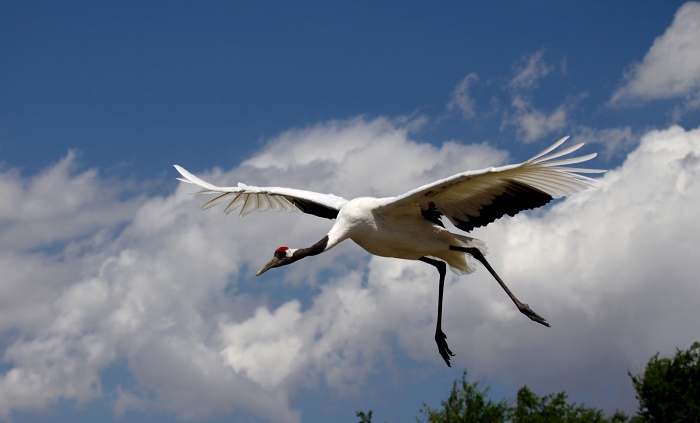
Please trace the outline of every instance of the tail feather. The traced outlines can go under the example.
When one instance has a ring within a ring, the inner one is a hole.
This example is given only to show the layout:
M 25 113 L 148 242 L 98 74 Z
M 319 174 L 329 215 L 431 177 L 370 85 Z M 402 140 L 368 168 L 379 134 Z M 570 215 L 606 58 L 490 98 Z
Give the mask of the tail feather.
M 477 268 L 476 261 L 471 255 L 458 251 L 450 250 L 443 253 L 441 257 L 435 257 L 435 258 L 446 262 L 452 271 L 459 275 L 464 275 L 473 273 Z M 477 248 L 484 255 L 488 254 L 488 249 L 485 243 L 481 240 L 463 235 L 450 232 L 453 237 L 453 242 L 458 246 L 468 248 Z

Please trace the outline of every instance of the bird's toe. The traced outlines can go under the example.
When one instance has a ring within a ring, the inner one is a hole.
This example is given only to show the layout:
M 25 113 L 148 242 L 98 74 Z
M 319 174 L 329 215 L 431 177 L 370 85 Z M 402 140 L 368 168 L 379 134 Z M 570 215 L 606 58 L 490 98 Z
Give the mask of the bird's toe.
M 446 341 L 446 335 L 442 331 L 438 330 L 435 334 L 435 340 L 437 344 L 439 352 L 446 364 L 451 368 L 450 357 L 455 355 L 449 348 Z
M 521 303 L 518 307 L 521 313 L 525 314 L 530 319 L 547 327 L 551 327 L 549 323 L 546 322 L 546 319 L 541 316 L 530 309 L 529 305 Z

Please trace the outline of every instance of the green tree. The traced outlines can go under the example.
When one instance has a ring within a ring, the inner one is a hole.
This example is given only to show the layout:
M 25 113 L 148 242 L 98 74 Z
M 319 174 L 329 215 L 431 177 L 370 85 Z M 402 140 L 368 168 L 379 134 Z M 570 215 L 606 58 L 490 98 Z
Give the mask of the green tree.
M 674 358 L 660 358 L 658 353 L 649 360 L 643 374 L 635 376 L 629 373 L 636 391 L 639 402 L 639 412 L 636 421 L 651 422 L 700 422 L 700 342 L 694 342 L 688 351 L 678 349 Z
M 552 422 L 571 423 L 623 423 L 628 420 L 627 416 L 617 411 L 610 419 L 606 419 L 603 414 L 602 410 L 591 408 L 587 408 L 582 405 L 572 404 L 567 403 L 567 395 L 563 392 L 555 394 L 551 394 L 539 397 L 526 386 L 523 386 L 517 393 L 516 407 L 511 408 L 510 418 L 513 423 L 548 423 Z
M 356 416 L 360 418 L 360 419 L 359 423 L 371 423 L 373 411 L 371 410 L 370 409 L 367 413 L 360 411 L 356 412 Z
M 461 380 L 455 380 L 448 399 L 441 402 L 441 408 L 434 409 L 424 404 L 420 412 L 424 418 L 418 418 L 418 422 L 433 423 L 510 422 L 515 423 L 626 423 L 629 419 L 624 413 L 617 412 L 609 418 L 604 417 L 602 410 L 567 403 L 567 395 L 563 392 L 540 397 L 524 385 L 518 392 L 514 407 L 510 405 L 514 401 L 502 400 L 496 403 L 488 398 L 488 388 L 480 389 L 478 382 L 468 383 L 466 370 L 462 376 Z
M 434 409 L 425 404 L 419 412 L 424 415 L 424 419 L 417 418 L 418 422 L 435 423 L 498 423 L 505 422 L 509 408 L 507 401 L 503 400 L 497 403 L 487 398 L 489 388 L 480 389 L 477 382 L 469 383 L 467 379 L 467 373 L 465 369 L 461 380 L 455 380 L 448 399 L 441 402 L 442 408 Z
M 425 404 L 421 410 L 422 418 L 417 418 L 417 422 L 434 423 L 459 423 L 482 422 L 491 423 L 627 423 L 641 423 L 645 422 L 666 423 L 700 423 L 700 342 L 694 342 L 688 351 L 677 349 L 674 358 L 660 358 L 658 353 L 650 358 L 643 373 L 635 376 L 628 372 L 636 391 L 639 402 L 639 413 L 630 420 L 624 413 L 618 411 L 609 418 L 604 417 L 602 410 L 567 403 L 567 395 L 563 392 L 539 397 L 525 385 L 518 391 L 514 407 L 511 400 L 503 400 L 496 402 L 488 398 L 489 388 L 481 389 L 478 382 L 468 383 L 466 369 L 463 373 L 461 380 L 455 380 L 448 399 L 441 402 L 441 408 L 434 409 Z M 371 423 L 372 410 L 367 413 L 357 412 L 361 423 Z

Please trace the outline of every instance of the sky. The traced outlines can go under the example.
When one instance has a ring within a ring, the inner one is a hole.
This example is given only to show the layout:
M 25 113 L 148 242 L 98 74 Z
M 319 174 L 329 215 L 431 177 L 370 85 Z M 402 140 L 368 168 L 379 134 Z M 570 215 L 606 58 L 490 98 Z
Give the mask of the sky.
M 669 355 L 699 339 L 700 197 L 700 3 L 667 1 L 573 2 L 355 2 L 345 5 L 322 2 L 5 2 L 0 5 L 0 421 L 25 422 L 356 422 L 355 411 L 373 409 L 376 422 L 414 421 L 424 403 L 436 408 L 464 369 L 499 401 L 526 385 L 540 395 L 565 391 L 572 401 L 612 411 L 635 412 L 637 404 L 627 371 L 638 374 L 653 354 Z M 324 237 L 333 222 L 298 213 L 223 214 L 223 206 L 201 212 L 205 199 L 176 181 L 175 163 L 213 183 L 294 187 L 346 197 L 395 195 L 459 172 L 525 161 L 564 135 L 587 145 L 580 151 L 599 154 L 589 166 L 608 170 L 598 187 L 471 232 L 489 246 L 489 261 L 518 297 L 553 325 L 546 329 L 522 316 L 483 267 L 468 276 L 447 275 L 443 326 L 454 356 L 452 369 L 445 366 L 433 342 L 437 297 L 437 273 L 424 263 L 373 257 L 348 240 L 327 253 L 254 277 L 278 246 L 307 247 Z

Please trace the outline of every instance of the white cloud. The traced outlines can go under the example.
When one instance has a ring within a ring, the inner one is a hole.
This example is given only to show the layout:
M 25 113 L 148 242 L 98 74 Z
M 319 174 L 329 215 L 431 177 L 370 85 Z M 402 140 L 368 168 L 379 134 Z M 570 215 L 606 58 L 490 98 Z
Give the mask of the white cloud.
M 625 84 L 614 93 L 610 100 L 611 104 L 618 104 L 626 101 L 635 100 L 645 101 L 676 97 L 687 97 L 691 103 L 698 103 L 698 93 L 700 89 L 700 3 L 694 2 L 688 2 L 678 10 L 673 22 L 663 35 L 657 38 L 641 62 L 632 66 L 625 76 Z
M 635 402 L 627 370 L 638 371 L 654 352 L 671 355 L 675 347 L 688 347 L 697 337 L 694 324 L 700 317 L 696 304 L 700 297 L 700 287 L 695 276 L 700 270 L 700 253 L 693 247 L 700 231 L 694 211 L 700 207 L 700 129 L 686 132 L 678 126 L 663 131 L 652 131 L 642 138 L 639 146 L 620 167 L 606 174 L 602 188 L 581 193 L 551 208 L 540 219 L 521 216 L 499 222 L 483 232 L 493 252 L 494 265 L 517 295 L 551 322 L 552 329 L 539 328 L 518 315 L 497 287 L 492 286 L 493 296 L 464 286 L 465 295 L 452 301 L 463 305 L 466 299 L 477 296 L 495 309 L 495 304 L 502 303 L 506 312 L 483 318 L 470 314 L 455 313 L 445 318 L 457 327 L 464 327 L 460 341 L 468 345 L 467 364 L 480 374 L 512 381 L 515 386 L 526 383 L 544 392 L 560 390 L 612 411 L 618 406 L 633 410 Z M 495 284 L 482 272 L 477 272 L 475 284 Z
M 24 260 L 8 260 L 4 264 L 20 283 L 24 275 L 36 279 L 16 300 L 44 311 L 42 320 L 17 319 L 5 324 L 23 335 L 5 350 L 5 361 L 14 367 L 0 378 L 0 417 L 7 418 L 12 410 L 32 411 L 47 408 L 61 398 L 89 401 L 104 396 L 99 373 L 117 361 L 125 362 L 135 382 L 114 392 L 116 414 L 135 409 L 174 413 L 184 419 L 200 419 L 241 409 L 274 422 L 297 422 L 301 417 L 289 402 L 302 388 L 313 389 L 321 382 L 340 393 L 359 392 L 379 363 L 391 363 L 393 347 L 403 349 L 411 358 L 444 366 L 432 339 L 437 299 L 436 270 L 422 263 L 371 257 L 349 242 L 325 254 L 261 277 L 256 283 L 274 284 L 276 290 L 296 284 L 315 284 L 320 269 L 341 269 L 322 284 L 309 303 L 295 299 L 293 289 L 277 303 L 248 291 L 251 275 L 280 243 L 307 246 L 321 238 L 333 223 L 305 215 L 260 213 L 242 219 L 213 211 L 199 212 L 203 197 L 189 195 L 190 186 L 178 186 L 174 193 L 140 202 L 121 233 L 105 236 L 72 254 L 46 253 L 40 257 L 60 271 L 56 281 L 46 273 L 29 271 L 35 253 L 19 247 L 8 252 Z M 444 325 L 458 367 L 465 366 L 477 377 L 497 378 L 517 388 L 525 383 L 543 393 L 562 390 L 592 405 L 632 409 L 634 399 L 626 370 L 637 370 L 654 352 L 670 353 L 696 339 L 700 287 L 696 282 L 700 261 L 695 244 L 700 232 L 695 212 L 700 206 L 700 131 L 675 127 L 646 134 L 621 167 L 606 174 L 604 187 L 579 194 L 535 215 L 516 215 L 474 232 L 491 247 L 490 261 L 517 296 L 554 325 L 548 330 L 521 316 L 483 267 L 469 277 L 447 277 Z M 333 122 L 284 133 L 244 164 L 227 172 L 216 169 L 203 176 L 213 182 L 285 185 L 348 196 L 395 194 L 457 171 L 504 163 L 507 155 L 483 145 L 464 146 L 450 141 L 439 147 L 408 141 L 405 128 L 383 119 Z M 65 246 L 93 235 L 74 225 L 74 236 L 61 235 Z M 42 282 L 55 287 L 49 296 L 33 297 L 28 292 Z M 100 199 L 106 208 L 124 206 L 123 199 Z M 88 197 L 73 218 L 96 206 Z M 97 234 L 116 224 L 110 220 L 91 230 Z M 56 190 L 80 177 L 70 175 Z M 26 245 L 42 244 L 40 235 Z M 17 175 L 19 187 L 28 183 Z
M 582 142 L 586 143 L 599 144 L 603 145 L 605 149 L 602 153 L 608 158 L 612 157 L 614 154 L 627 151 L 637 143 L 638 137 L 632 131 L 631 127 L 627 126 L 618 128 L 598 129 L 583 126 L 578 128 L 573 138 L 573 142 Z
M 531 96 L 525 91 L 537 88 L 539 80 L 549 74 L 555 68 L 546 64 L 543 59 L 544 48 L 528 56 L 523 56 L 519 62 L 514 65 L 517 73 L 511 80 L 508 85 L 511 95 L 511 110 L 504 113 L 500 129 L 510 126 L 515 127 L 517 137 L 526 143 L 530 143 L 549 135 L 560 131 L 568 125 L 567 114 L 578 98 L 568 99 L 554 110 L 549 113 L 534 107 Z M 566 74 L 566 57 L 560 62 L 562 74 Z
M 70 171 L 76 157 L 72 154 L 37 177 L 25 181 L 17 172 L 5 173 L 0 201 L 5 221 L 0 236 L 4 243 L 2 291 L 9 307 L 0 314 L 3 331 L 14 329 L 21 337 L 5 349 L 4 360 L 13 367 L 0 378 L 0 419 L 8 419 L 12 410 L 43 410 L 63 398 L 85 402 L 104 396 L 99 374 L 117 360 L 125 360 L 136 386 L 117 388 L 114 413 L 122 414 L 130 409 L 155 410 L 173 413 L 185 419 L 198 419 L 242 409 L 275 422 L 299 422 L 298 412 L 291 410 L 288 396 L 300 386 L 312 386 L 319 377 L 340 392 L 360 386 L 381 348 L 381 330 L 368 331 L 364 340 L 354 328 L 367 326 L 359 301 L 372 293 L 361 288 L 364 273 L 360 271 L 324 285 L 311 310 L 302 310 L 293 298 L 272 309 L 265 298 L 245 293 L 248 273 L 260 266 L 280 243 L 310 244 L 321 238 L 333 222 L 297 214 L 257 214 L 241 219 L 198 210 L 204 198 L 188 195 L 192 187 L 181 185 L 169 196 L 120 201 L 120 192 L 93 171 L 77 174 Z M 396 194 L 455 171 L 501 163 L 507 156 L 484 145 L 463 146 L 449 141 L 439 148 L 407 140 L 410 121 L 400 127 L 383 118 L 368 121 L 356 119 L 285 132 L 254 157 L 229 173 L 216 169 L 205 178 L 222 183 L 240 182 L 294 186 L 347 196 Z M 295 268 L 268 276 L 271 280 L 282 278 L 293 284 L 314 283 L 318 271 L 336 262 L 339 267 L 363 267 L 366 255 L 348 245 Z M 48 232 L 27 230 L 24 240 L 14 242 L 21 230 L 36 224 Z M 39 254 L 35 248 L 52 247 Z
M 4 199 L 0 204 L 0 221 L 4 226 L 0 236 L 0 246 L 4 250 L 26 250 L 40 248 L 95 233 L 97 228 L 108 228 L 125 221 L 130 217 L 139 201 L 138 199 L 123 202 L 115 201 L 125 190 L 116 184 L 100 180 L 97 170 L 92 169 L 74 176 L 76 155 L 76 151 L 71 151 L 55 165 L 38 175 L 26 181 L 22 179 L 17 171 L 6 172 L 0 180 L 0 195 Z M 80 213 L 80 218 L 75 217 Z
M 549 74 L 553 67 L 547 65 L 542 58 L 544 54 L 544 49 L 543 49 L 528 56 L 524 56 L 519 64 L 516 64 L 517 74 L 509 83 L 510 88 L 515 90 L 530 89 L 536 87 L 539 79 Z M 566 64 L 565 59 L 562 65 L 562 72 L 565 73 Z
M 51 303 L 66 285 L 74 281 L 81 269 L 76 256 L 84 251 L 108 249 L 107 243 L 118 226 L 130 220 L 143 199 L 135 198 L 119 202 L 119 197 L 124 194 L 124 189 L 115 183 L 102 180 L 95 169 L 76 174 L 76 153 L 72 150 L 67 156 L 45 171 L 31 178 L 23 178 L 15 169 L 0 174 L 0 266 L 3 270 L 0 286 L 0 333 L 19 326 L 29 331 L 44 325 L 50 320 Z M 58 254 L 50 254 L 50 249 L 60 246 Z
M 695 305 L 700 297 L 700 286 L 694 281 L 700 261 L 694 243 L 700 231 L 693 211 L 699 208 L 700 132 L 674 127 L 646 134 L 621 167 L 606 174 L 602 188 L 585 192 L 561 202 L 537 217 L 522 215 L 501 221 L 476 233 L 488 242 L 493 252 L 490 259 L 516 294 L 553 323 L 553 329 L 542 328 L 520 315 L 499 287 L 483 269 L 469 277 L 448 277 L 444 327 L 453 350 L 458 351 L 454 366 L 467 366 L 477 377 L 497 378 L 516 387 L 526 383 L 543 393 L 564 390 L 580 401 L 613 410 L 619 406 L 633 411 L 635 400 L 626 370 L 637 371 L 656 350 L 668 355 L 676 347 L 687 347 L 697 336 L 691 323 L 700 317 Z M 422 264 L 374 257 L 370 262 L 364 288 L 361 275 L 353 274 L 329 284 L 307 312 L 300 311 L 293 320 L 296 324 L 314 315 L 325 316 L 317 320 L 345 328 L 321 333 L 340 336 L 306 343 L 311 349 L 320 348 L 332 355 L 360 347 L 371 360 L 389 353 L 381 340 L 383 333 L 397 333 L 398 345 L 414 358 L 441 364 L 432 342 L 426 340 L 433 330 L 436 295 L 434 270 Z M 280 331 L 279 340 L 314 329 Z M 313 357 L 316 364 L 325 362 L 309 351 L 297 357 Z M 350 369 L 334 379 L 349 383 Z M 361 368 L 367 362 L 349 360 L 344 363 Z M 332 293 L 334 301 L 325 298 Z
M 550 114 L 544 112 L 536 109 L 527 101 L 523 99 L 520 95 L 513 96 L 512 105 L 515 109 L 515 113 L 511 116 L 507 116 L 504 120 L 502 126 L 507 125 L 515 126 L 519 137 L 526 143 L 532 142 L 552 133 L 560 130 L 566 127 L 567 123 L 567 109 L 565 105 L 560 106 Z
M 453 110 L 458 107 L 462 112 L 463 117 L 466 119 L 471 119 L 475 117 L 475 104 L 469 93 L 469 87 L 478 81 L 478 76 L 476 73 L 472 72 L 465 77 L 456 87 L 451 96 L 451 100 L 447 105 L 448 110 Z

